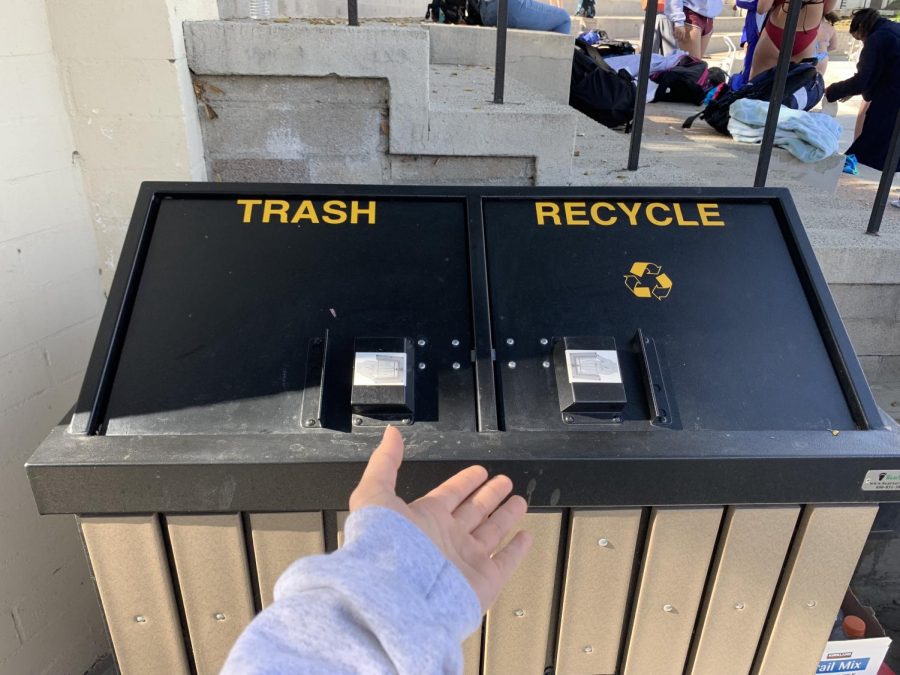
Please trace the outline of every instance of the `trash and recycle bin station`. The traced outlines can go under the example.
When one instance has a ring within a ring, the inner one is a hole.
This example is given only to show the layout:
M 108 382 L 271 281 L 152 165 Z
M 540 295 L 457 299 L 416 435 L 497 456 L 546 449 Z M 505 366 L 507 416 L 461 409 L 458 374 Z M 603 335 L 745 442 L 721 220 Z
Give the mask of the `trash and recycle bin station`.
M 216 674 L 239 632 L 272 598 L 274 581 L 293 560 L 339 547 L 349 496 L 386 424 L 399 426 L 407 447 L 397 491 L 411 500 L 472 462 L 508 475 L 531 506 L 524 522 L 536 544 L 477 632 L 464 643 L 467 675 L 683 675 L 813 675 L 880 502 L 900 501 L 900 433 L 876 405 L 788 192 L 776 189 L 542 188 L 145 183 L 140 192 L 77 404 L 26 466 L 40 512 L 76 514 L 119 665 L 123 674 Z

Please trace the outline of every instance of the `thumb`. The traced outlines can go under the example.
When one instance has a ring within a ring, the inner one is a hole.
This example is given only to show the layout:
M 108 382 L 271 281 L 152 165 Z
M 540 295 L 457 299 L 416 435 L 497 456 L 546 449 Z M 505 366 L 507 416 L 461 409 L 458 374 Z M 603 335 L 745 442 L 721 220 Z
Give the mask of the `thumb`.
M 359 484 L 356 489 L 352 498 L 351 510 L 365 505 L 373 496 L 386 493 L 394 496 L 396 486 L 397 474 L 403 458 L 404 445 L 400 432 L 394 427 L 389 425 L 385 430 L 382 440 L 378 447 L 373 451 Z

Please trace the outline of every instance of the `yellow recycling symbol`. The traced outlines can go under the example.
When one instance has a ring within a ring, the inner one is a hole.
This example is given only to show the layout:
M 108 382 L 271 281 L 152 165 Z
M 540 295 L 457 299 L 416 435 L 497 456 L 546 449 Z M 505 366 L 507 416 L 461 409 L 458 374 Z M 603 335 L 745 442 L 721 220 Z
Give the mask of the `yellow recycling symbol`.
M 629 274 L 624 275 L 625 284 L 634 295 L 641 298 L 647 298 L 654 297 L 658 300 L 662 300 L 669 296 L 673 283 L 667 274 L 663 273 L 660 265 L 647 262 L 635 262 L 631 268 Z

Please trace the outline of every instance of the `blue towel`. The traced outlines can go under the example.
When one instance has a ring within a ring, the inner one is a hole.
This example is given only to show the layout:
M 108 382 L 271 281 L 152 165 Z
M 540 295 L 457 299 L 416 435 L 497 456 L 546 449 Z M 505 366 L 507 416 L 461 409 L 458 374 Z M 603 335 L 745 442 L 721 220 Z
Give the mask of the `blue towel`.
M 816 162 L 836 154 L 841 133 L 841 126 L 833 117 L 820 113 L 812 113 L 801 110 L 796 110 L 781 106 L 780 108 L 774 144 L 785 149 L 803 162 Z M 728 129 L 734 139 L 740 142 L 751 143 L 761 143 L 769 104 L 766 100 L 739 99 L 730 106 L 730 118 Z

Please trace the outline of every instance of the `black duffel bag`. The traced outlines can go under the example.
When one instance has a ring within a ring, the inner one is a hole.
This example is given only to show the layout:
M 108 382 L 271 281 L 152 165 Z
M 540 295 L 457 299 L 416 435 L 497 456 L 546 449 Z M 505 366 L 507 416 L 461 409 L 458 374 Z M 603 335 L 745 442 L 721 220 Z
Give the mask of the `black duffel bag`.
M 569 104 L 577 110 L 610 128 L 625 127 L 626 133 L 630 128 L 633 119 L 636 94 L 631 75 L 625 70 L 615 71 L 607 66 L 602 66 L 580 49 L 575 48 L 570 86 Z

